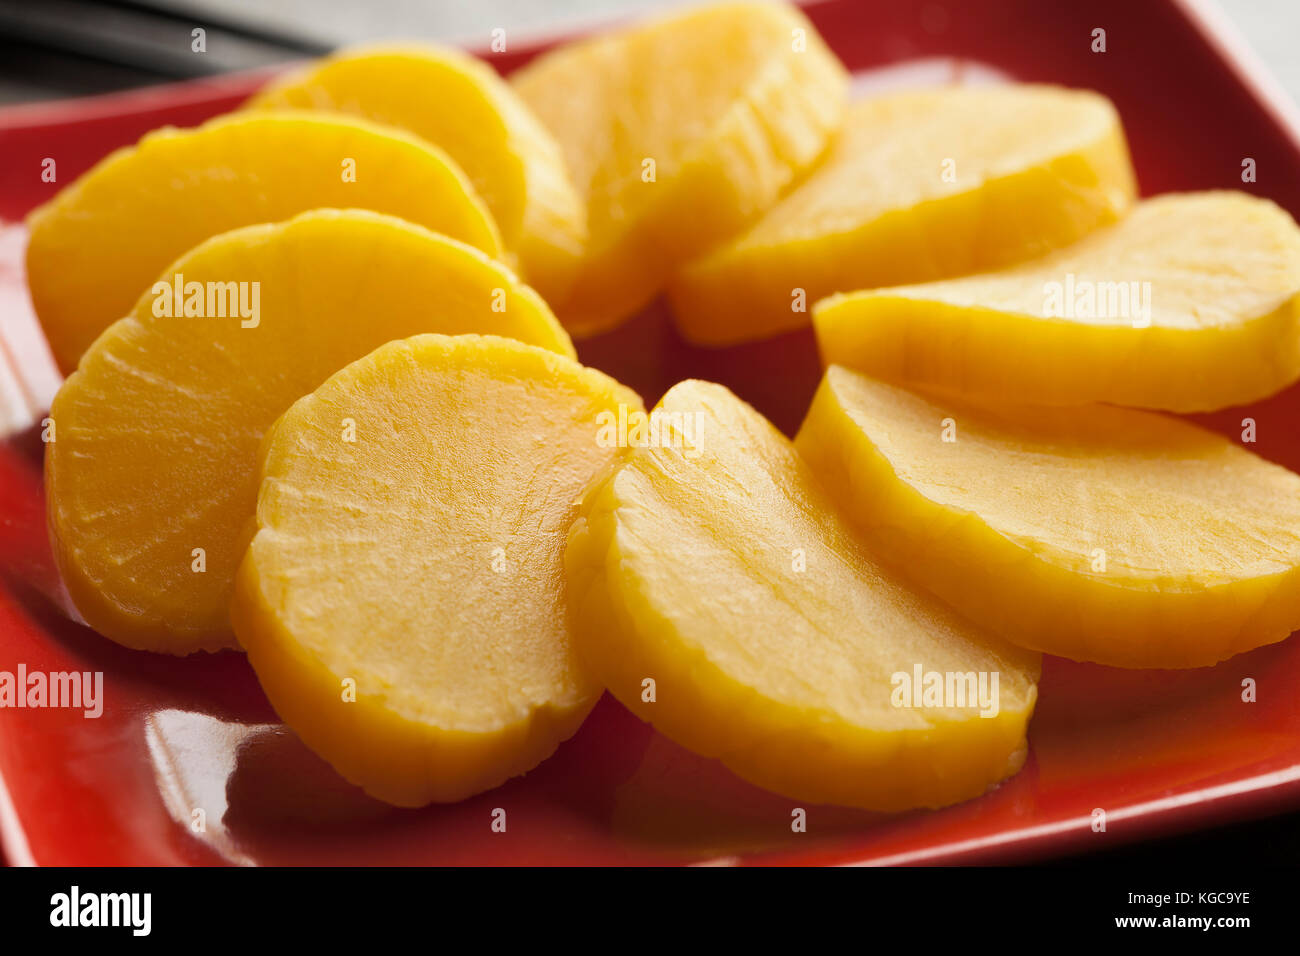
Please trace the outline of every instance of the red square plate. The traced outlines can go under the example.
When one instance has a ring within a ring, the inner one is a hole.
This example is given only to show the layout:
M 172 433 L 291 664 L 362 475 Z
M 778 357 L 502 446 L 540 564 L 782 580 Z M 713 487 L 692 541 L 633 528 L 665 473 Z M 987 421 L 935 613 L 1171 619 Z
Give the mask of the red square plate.
M 1125 672 L 1048 658 L 1031 733 L 1031 757 L 1022 773 L 983 797 L 945 810 L 888 817 L 827 807 L 810 807 L 807 833 L 791 833 L 792 801 L 756 789 L 661 737 L 606 696 L 578 734 L 528 776 L 461 804 L 408 811 L 387 808 L 344 783 L 279 724 L 244 659 L 232 652 L 179 660 L 121 649 L 68 618 L 49 554 L 44 526 L 38 430 L 30 427 L 0 446 L 0 671 L 103 671 L 105 709 L 97 719 L 72 710 L 0 710 L 0 836 L 10 862 L 51 864 L 813 863 L 1025 861 L 1300 806 L 1300 645 L 1295 638 L 1207 669 L 1181 672 Z M 1002 76 L 1098 89 L 1119 105 L 1145 193 L 1213 187 L 1243 188 L 1270 197 L 1300 216 L 1300 123 L 1200 5 L 1170 0 L 1101 0 L 1085 5 L 1006 0 L 899 3 L 889 0 L 839 0 L 812 6 L 809 14 L 849 67 L 868 72 L 861 85 Z M 0 111 L 0 216 L 15 220 L 58 188 L 40 180 L 41 159 L 52 156 L 64 183 L 109 151 L 164 123 L 189 125 L 236 105 L 263 78 L 245 75 L 79 101 Z M 653 400 L 678 378 L 697 376 L 724 382 L 790 432 L 798 425 L 819 374 L 814 344 L 808 332 L 721 352 L 688 348 L 676 339 L 660 307 L 613 333 L 579 344 L 583 360 L 611 372 Z M 0 233 L 0 346 L 26 388 L 4 392 L 12 414 L 39 415 L 57 381 L 32 321 L 21 274 L 21 228 Z M 1261 454 L 1300 471 L 1300 388 L 1254 406 L 1205 417 L 1210 426 L 1232 436 L 1253 416 Z M 497 806 L 508 810 L 509 832 L 493 835 L 490 815 Z M 505 72 L 537 52 L 535 47 L 496 58 Z M 1093 29 L 1107 30 L 1107 52 L 1091 52 Z M 1254 158 L 1259 181 L 1241 183 L 1245 158 Z M 1257 682 L 1258 702 L 1242 702 L 1244 679 Z M 1096 808 L 1106 812 L 1105 832 L 1092 828 Z

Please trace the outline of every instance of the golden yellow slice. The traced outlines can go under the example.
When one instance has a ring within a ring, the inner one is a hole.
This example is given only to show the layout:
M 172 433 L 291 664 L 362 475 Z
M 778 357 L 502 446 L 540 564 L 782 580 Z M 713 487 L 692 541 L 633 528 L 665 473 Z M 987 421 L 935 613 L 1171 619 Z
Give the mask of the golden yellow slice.
M 1289 214 L 1271 202 L 1233 191 L 1170 195 L 1141 202 L 1127 219 L 1050 256 L 1001 272 L 927 284 L 833 296 L 815 306 L 814 323 L 824 361 L 853 367 L 888 381 L 977 396 L 1055 405 L 1100 402 L 1190 412 L 1246 403 L 1274 393 L 1300 377 L 1300 230 Z
M 602 691 L 578 666 L 566 620 L 563 557 L 566 534 L 584 487 L 619 451 L 597 441 L 600 418 L 642 408 L 636 395 L 602 374 L 540 349 L 493 337 L 427 335 L 388 344 L 341 371 L 287 412 L 268 436 L 257 508 L 257 531 L 239 571 L 232 611 L 236 631 L 273 706 L 306 743 L 351 781 L 378 798 L 403 806 L 461 799 L 533 768 L 576 730 Z M 355 442 L 340 441 L 339 420 L 355 420 Z
M 487 332 L 511 336 L 572 357 L 570 340 L 538 295 L 478 250 L 404 221 L 370 212 L 321 210 L 279 224 L 248 227 L 210 239 L 171 266 L 128 316 L 111 326 L 94 344 L 52 402 L 56 440 L 47 446 L 46 473 L 49 519 L 56 558 L 76 607 L 98 631 L 126 646 L 181 654 L 234 644 L 226 613 L 233 575 L 244 549 L 255 503 L 258 450 L 263 433 L 289 406 L 340 368 L 390 340 L 424 331 Z
M 1020 768 L 1026 756 L 1025 731 L 1036 697 L 1039 657 L 988 637 L 933 599 L 902 584 L 860 547 L 788 440 L 760 415 L 721 386 L 690 380 L 669 390 L 649 423 L 629 422 L 627 457 L 586 496 L 565 552 L 570 605 L 580 659 L 623 704 L 677 743 L 724 762 L 735 774 L 794 799 L 890 811 L 946 804 L 976 796 Z M 942 693 L 922 694 L 937 674 Z
M 1104 406 L 1057 409 L 1034 406 L 979 407 L 929 399 L 832 365 L 824 379 L 795 444 L 857 526 L 914 581 L 1013 642 L 1049 653 L 1121 667 L 1168 668 L 1208 666 L 1235 654 L 1283 639 L 1300 626 L 1300 477 L 1198 427 L 1168 416 Z
M 466 173 L 500 228 L 504 244 L 517 254 L 521 273 L 547 300 L 563 296 L 575 273 L 586 234 L 586 211 L 569 179 L 558 144 L 505 81 L 488 65 L 457 50 L 432 45 L 353 48 L 318 61 L 277 81 L 256 95 L 247 106 L 259 109 L 296 108 L 345 112 L 407 130 L 445 150 Z
M 1112 103 L 1098 94 L 1049 86 L 1010 85 L 994 87 L 958 87 L 888 95 L 853 104 L 831 153 L 815 172 L 741 236 L 684 268 L 670 286 L 670 298 L 683 336 L 702 344 L 723 345 L 767 336 L 808 324 L 808 306 L 831 293 L 929 280 L 998 268 L 1074 242 L 1095 228 L 1115 221 L 1133 202 L 1135 183 L 1122 126 Z
M 567 327 L 582 332 L 598 331 L 618 323 L 649 301 L 676 267 L 749 224 L 819 157 L 841 120 L 847 85 L 846 73 L 801 12 L 780 4 L 726 3 L 689 11 L 559 48 L 513 75 L 514 87 L 559 140 L 572 178 L 588 209 L 588 247 L 572 294 L 552 304 Z
M 26 265 L 33 303 L 62 372 L 69 373 L 98 334 L 127 313 L 165 267 L 206 238 L 242 226 L 286 219 L 300 212 L 323 207 L 370 209 L 408 219 L 497 256 L 502 251 L 495 223 L 465 177 L 445 153 L 402 131 L 342 116 L 301 112 L 224 116 L 195 129 L 166 128 L 146 135 L 137 145 L 114 152 L 31 215 Z

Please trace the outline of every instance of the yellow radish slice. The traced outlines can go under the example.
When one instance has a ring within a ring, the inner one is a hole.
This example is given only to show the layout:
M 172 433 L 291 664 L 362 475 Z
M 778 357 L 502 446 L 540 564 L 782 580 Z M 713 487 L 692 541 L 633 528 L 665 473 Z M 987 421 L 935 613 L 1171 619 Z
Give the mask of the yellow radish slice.
M 628 432 L 640 443 L 586 497 L 566 550 L 569 598 L 581 660 L 625 706 L 679 744 L 722 761 L 742 778 L 797 799 L 889 811 L 941 805 L 973 797 L 1020 768 L 1026 755 L 1025 729 L 1036 698 L 1039 658 L 984 634 L 932 598 L 901 583 L 859 544 L 790 443 L 761 416 L 721 386 L 689 380 L 672 388 L 656 409 L 657 426 Z M 936 697 L 922 693 L 933 674 L 942 686 Z M 982 679 L 988 706 L 978 704 Z
M 441 150 L 398 130 L 342 116 L 304 112 L 228 115 L 193 129 L 166 128 L 149 134 L 136 145 L 111 154 L 31 215 L 26 267 L 33 302 L 57 361 L 65 375 L 74 370 L 82 354 L 105 328 L 128 312 L 164 268 L 205 239 L 242 226 L 282 220 L 318 207 L 362 208 L 399 216 L 472 245 L 496 258 L 501 251 L 500 237 L 489 213 L 459 169 Z
M 834 296 L 815 306 L 814 322 L 823 358 L 895 383 L 983 397 L 1054 405 L 1098 402 L 1190 412 L 1246 403 L 1272 394 L 1300 378 L 1300 230 L 1288 214 L 1271 202 L 1232 191 L 1167 195 L 1141 203 L 1127 219 L 1054 254 L 1005 271 L 940 282 Z
M 1133 202 L 1135 183 L 1120 119 L 1110 102 L 1097 94 L 1054 87 L 1018 84 L 992 87 L 960 87 L 894 94 L 853 104 L 827 159 L 801 184 L 741 236 L 685 267 L 669 287 L 679 327 L 687 338 L 703 344 L 723 345 L 767 336 L 808 324 L 810 304 L 833 293 L 937 279 L 1002 267 L 1074 242 L 1095 228 L 1115 222 Z
M 575 731 L 602 691 L 577 665 L 566 620 L 562 558 L 566 534 L 584 486 L 618 451 L 597 441 L 600 415 L 641 409 L 638 397 L 602 374 L 544 350 L 493 337 L 428 335 L 388 344 L 344 369 L 288 411 L 268 436 L 257 508 L 257 531 L 239 572 L 231 614 L 240 639 L 277 713 L 319 754 L 374 796 L 405 807 L 461 799 L 531 769 Z M 355 442 L 341 440 L 339 420 L 356 421 Z
M 574 276 L 586 236 L 586 210 L 570 182 L 560 147 L 513 90 L 490 66 L 457 50 L 433 45 L 402 45 L 347 49 L 288 75 L 257 94 L 247 106 L 257 109 L 311 109 L 343 112 L 410 131 L 446 151 L 466 173 L 492 213 L 506 246 L 517 254 L 521 274 L 548 300 L 562 298 Z
M 749 224 L 818 159 L 840 122 L 847 89 L 846 73 L 802 13 L 784 4 L 724 3 L 688 11 L 562 47 L 543 56 L 511 76 L 514 87 L 560 142 L 572 179 L 588 208 L 588 248 L 570 296 L 552 304 L 563 322 L 576 332 L 594 332 L 614 326 L 649 301 L 676 267 Z
M 1123 667 L 1170 668 L 1207 666 L 1257 646 L 1282 640 L 1300 625 L 1300 477 L 1200 428 L 1171 417 L 1099 405 L 1066 409 L 1005 405 L 983 407 L 927 398 L 834 366 L 827 371 L 796 445 L 855 524 L 911 578 L 977 621 L 1018 644 L 1061 656 Z

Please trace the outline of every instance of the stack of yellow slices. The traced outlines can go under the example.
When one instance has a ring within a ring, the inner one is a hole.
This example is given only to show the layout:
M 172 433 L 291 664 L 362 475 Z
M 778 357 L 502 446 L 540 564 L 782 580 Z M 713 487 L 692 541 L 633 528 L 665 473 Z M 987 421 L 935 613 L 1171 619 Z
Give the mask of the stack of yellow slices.
M 1257 401 L 1300 378 L 1300 228 L 1270 201 L 1230 191 L 1141 200 L 1116 109 L 1097 93 L 1033 85 L 912 91 L 848 103 L 848 75 L 802 12 L 782 4 L 726 3 L 675 14 L 552 50 L 507 79 L 466 53 L 416 45 L 347 50 L 281 78 L 236 112 L 194 129 L 163 129 L 108 157 L 31 216 L 27 268 L 33 301 L 66 381 L 55 400 L 45 468 L 54 554 L 77 612 L 104 636 L 136 650 L 180 654 L 242 648 L 281 718 L 347 779 L 402 807 L 463 799 L 532 769 L 577 730 L 604 689 L 668 737 L 759 785 L 800 800 L 893 811 L 973 799 L 1024 766 L 1043 653 L 1127 668 L 1203 667 L 1287 636 L 1300 625 L 1300 477 L 1174 415 Z M 647 412 L 639 395 L 579 360 L 570 337 L 613 329 L 664 291 L 685 340 L 719 348 L 790 332 L 817 337 L 826 374 L 794 442 L 722 385 L 683 380 Z

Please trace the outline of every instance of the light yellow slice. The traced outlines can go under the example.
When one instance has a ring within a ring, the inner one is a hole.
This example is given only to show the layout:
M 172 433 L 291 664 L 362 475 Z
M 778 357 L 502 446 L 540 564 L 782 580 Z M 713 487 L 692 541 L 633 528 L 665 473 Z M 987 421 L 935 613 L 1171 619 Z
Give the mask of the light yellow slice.
M 975 620 L 1018 644 L 1065 657 L 1122 667 L 1171 668 L 1207 666 L 1254 647 L 1282 640 L 1300 625 L 1300 477 L 1198 427 L 1168 416 L 1104 406 L 1058 409 L 1012 405 L 985 407 L 926 398 L 833 365 L 827 372 L 795 444 L 858 527 L 912 579 Z
M 354 47 L 313 63 L 278 80 L 251 99 L 249 109 L 308 109 L 343 112 L 410 131 L 446 151 L 464 171 L 490 210 L 507 248 L 516 254 L 522 276 L 548 300 L 562 298 L 573 279 L 585 239 L 587 214 L 569 179 L 558 144 L 505 81 L 490 66 L 455 49 L 431 45 Z
M 1141 202 L 1127 219 L 1053 255 L 1001 272 L 920 285 L 837 295 L 817 304 L 813 319 L 824 361 L 853 367 L 885 380 L 968 395 L 1045 404 L 1101 402 L 1184 412 L 1209 410 L 1258 400 L 1300 378 L 1300 229 L 1286 212 L 1267 200 L 1227 191 L 1169 195 Z
M 279 224 L 248 227 L 210 239 L 172 265 L 127 316 L 102 334 L 58 392 L 51 409 L 57 439 L 46 447 L 46 485 L 53 550 L 75 605 L 89 623 L 104 635 L 129 647 L 181 654 L 233 645 L 227 610 L 234 571 L 243 553 L 254 508 L 259 443 L 265 430 L 292 404 L 340 368 L 392 339 L 427 331 L 498 333 L 573 356 L 572 343 L 540 298 L 499 264 L 473 248 L 395 218 L 364 211 L 321 210 Z M 184 314 L 187 305 L 201 307 L 202 315 Z
M 462 799 L 532 768 L 575 731 L 602 691 L 575 662 L 565 614 L 564 543 L 584 486 L 618 451 L 597 441 L 599 416 L 641 409 L 637 396 L 602 374 L 553 353 L 495 337 L 427 335 L 390 343 L 349 366 L 291 408 L 268 436 L 257 508 L 257 532 L 240 567 L 232 610 L 234 626 L 268 697 L 286 723 L 344 776 L 378 798 L 403 806 Z M 355 442 L 341 440 L 339 421 L 356 421 Z
M 976 796 L 1020 768 L 1026 756 L 1025 729 L 1036 698 L 1039 658 L 981 633 L 938 602 L 903 585 L 857 543 L 789 441 L 760 415 L 721 386 L 689 380 L 674 387 L 655 410 L 657 424 L 628 428 L 629 451 L 608 477 L 587 494 L 566 551 L 570 606 L 581 660 L 623 704 L 673 740 L 703 755 L 720 759 L 739 776 L 794 799 L 890 811 L 946 804 Z M 904 688 L 922 687 L 930 674 L 997 684 L 996 707 L 980 709 L 973 685 L 968 699 L 945 697 L 903 699 Z
M 691 10 L 562 47 L 537 59 L 510 78 L 518 92 L 560 142 L 573 181 L 588 208 L 588 247 L 572 294 L 552 304 L 564 324 L 576 332 L 594 332 L 613 326 L 648 302 L 676 267 L 749 224 L 818 159 L 841 120 L 847 87 L 846 73 L 801 12 L 781 3 L 724 3 Z
M 163 128 L 108 156 L 31 215 L 26 267 L 33 304 L 62 372 L 71 373 L 84 351 L 106 327 L 126 314 L 165 267 L 210 236 L 243 226 L 283 220 L 314 208 L 362 208 L 399 216 L 474 246 L 496 258 L 502 250 L 497 228 L 467 179 L 443 151 L 401 131 L 345 116 L 297 112 L 223 116 L 194 129 Z
M 935 279 L 999 268 L 1074 242 L 1098 226 L 1113 223 L 1133 202 L 1135 183 L 1121 122 L 1111 102 L 1098 94 L 1049 86 L 1011 85 L 993 87 L 959 87 L 894 94 L 852 104 L 832 151 L 815 172 L 744 234 L 684 268 L 668 291 L 683 336 L 701 344 L 723 345 L 764 337 L 808 324 L 810 304 L 833 293 Z

